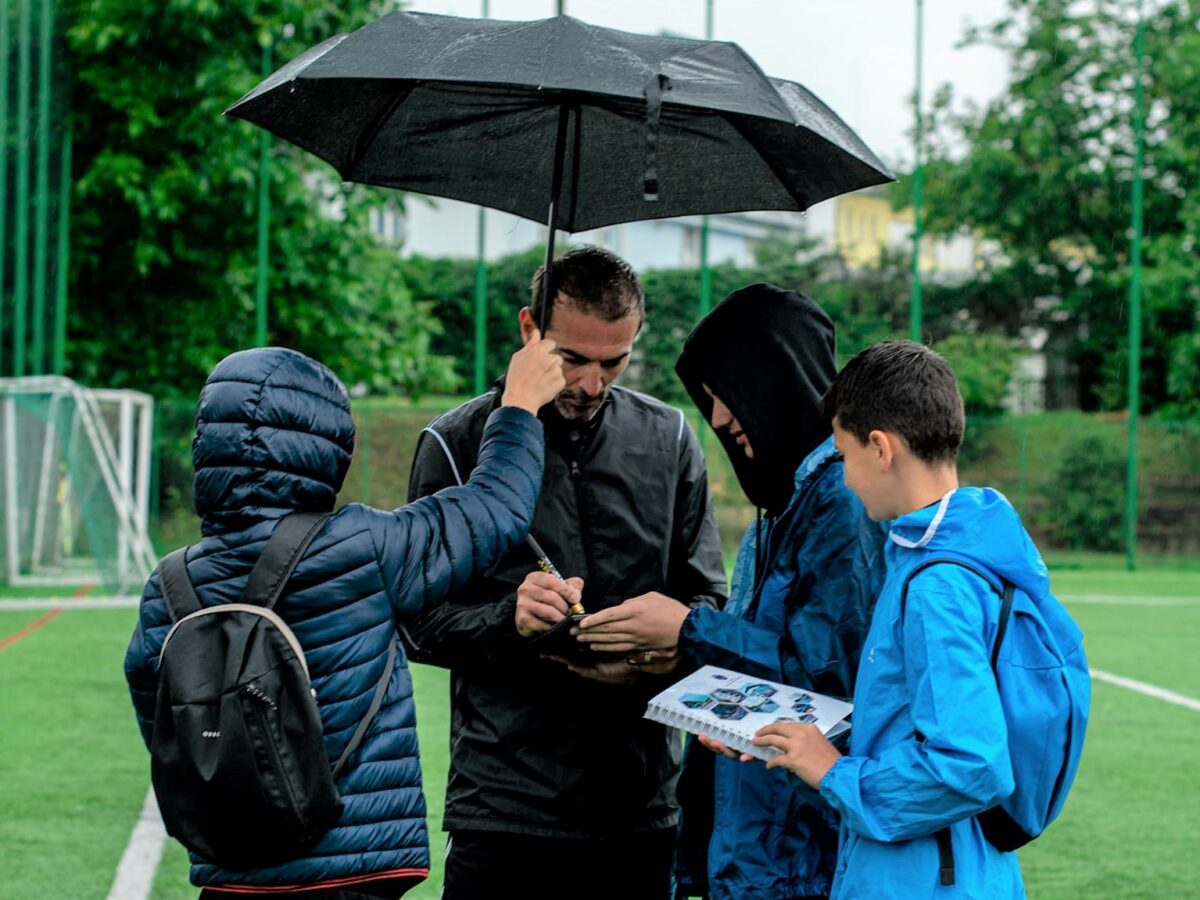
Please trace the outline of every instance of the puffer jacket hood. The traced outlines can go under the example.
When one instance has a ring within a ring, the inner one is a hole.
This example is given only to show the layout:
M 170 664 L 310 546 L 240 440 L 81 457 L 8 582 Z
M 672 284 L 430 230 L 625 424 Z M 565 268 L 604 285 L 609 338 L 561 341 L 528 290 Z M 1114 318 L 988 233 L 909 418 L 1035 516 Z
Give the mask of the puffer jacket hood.
M 1000 493 L 990 488 L 960 488 L 945 495 L 941 501 L 898 518 L 892 523 L 889 538 L 891 556 L 900 564 L 908 564 L 909 551 L 924 550 L 930 558 L 946 553 L 974 560 L 987 570 L 995 573 L 1024 591 L 1035 601 L 1049 591 L 1049 576 L 1045 563 L 1009 501 Z
M 794 492 L 794 475 L 802 460 L 828 437 L 832 430 L 822 414 L 820 401 L 836 373 L 835 330 L 831 319 L 813 300 L 802 294 L 759 282 L 732 293 L 694 328 L 676 364 L 677 374 L 706 420 L 711 421 L 713 401 L 704 389 L 705 384 L 727 406 L 745 431 L 755 456 L 750 460 L 724 429 L 717 432 L 748 499 L 774 516 L 785 509 Z
M 205 536 L 242 528 L 261 520 L 276 519 L 295 511 L 331 511 L 351 461 L 355 432 L 347 391 L 327 366 L 287 348 L 259 348 L 233 353 L 218 363 L 206 381 L 199 399 L 193 445 L 194 502 Z

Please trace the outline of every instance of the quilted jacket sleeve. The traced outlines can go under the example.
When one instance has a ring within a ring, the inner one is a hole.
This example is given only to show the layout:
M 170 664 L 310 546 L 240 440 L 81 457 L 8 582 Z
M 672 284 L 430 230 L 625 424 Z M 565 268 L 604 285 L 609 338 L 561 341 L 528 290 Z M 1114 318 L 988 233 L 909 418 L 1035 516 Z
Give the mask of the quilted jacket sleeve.
M 401 507 L 389 516 L 377 520 L 375 538 L 384 574 L 398 617 L 409 621 L 490 567 L 527 535 L 541 487 L 544 449 L 541 423 L 526 411 L 504 406 L 490 414 L 485 430 L 476 467 L 464 485 L 449 487 Z
M 156 659 L 161 647 L 162 638 L 170 622 L 162 596 L 157 567 L 146 584 L 141 601 L 139 618 L 126 653 L 124 665 L 126 678 L 138 723 L 144 741 L 149 748 L 153 732 L 158 682 Z

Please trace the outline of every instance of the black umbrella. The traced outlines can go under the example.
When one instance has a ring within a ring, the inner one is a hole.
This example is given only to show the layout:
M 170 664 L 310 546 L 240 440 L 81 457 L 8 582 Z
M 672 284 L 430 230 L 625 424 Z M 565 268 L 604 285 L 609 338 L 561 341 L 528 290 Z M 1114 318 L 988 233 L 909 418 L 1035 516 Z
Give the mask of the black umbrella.
M 491 207 L 550 225 L 546 262 L 551 259 L 556 228 L 576 232 L 620 222 L 684 215 L 755 210 L 803 210 L 826 198 L 893 179 L 888 169 L 830 109 L 798 83 L 768 78 L 737 44 L 635 34 L 594 26 L 564 15 L 528 23 L 393 12 L 350 34 L 332 37 L 277 71 L 226 111 L 261 126 L 333 164 L 343 180 L 416 191 Z

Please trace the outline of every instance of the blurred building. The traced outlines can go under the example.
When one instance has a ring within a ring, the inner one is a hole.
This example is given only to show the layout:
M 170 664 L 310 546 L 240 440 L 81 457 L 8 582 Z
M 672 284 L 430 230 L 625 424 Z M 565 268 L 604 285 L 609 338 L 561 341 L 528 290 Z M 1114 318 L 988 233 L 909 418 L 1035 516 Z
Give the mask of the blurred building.
M 884 188 L 872 188 L 826 201 L 803 213 L 770 211 L 726 214 L 709 216 L 709 263 L 751 266 L 756 246 L 768 238 L 790 237 L 815 239 L 821 247 L 838 251 L 851 272 L 877 264 L 884 249 L 907 252 L 912 243 L 912 209 L 894 211 Z M 432 257 L 475 258 L 478 244 L 478 207 L 456 201 L 408 195 L 403 212 L 397 207 L 378 208 L 372 218 L 372 227 L 380 238 L 398 244 L 404 254 Z M 612 249 L 638 269 L 690 268 L 701 264 L 701 216 L 625 223 L 567 236 L 572 243 L 591 243 Z M 493 260 L 525 251 L 545 242 L 545 226 L 490 209 L 485 216 L 485 258 Z M 966 233 L 951 238 L 925 239 L 922 243 L 921 270 L 933 277 L 952 279 L 968 277 L 978 265 L 975 236 Z
M 710 265 L 729 263 L 743 268 L 753 265 L 755 248 L 768 238 L 805 238 L 815 240 L 818 249 L 835 251 L 843 260 L 848 274 L 877 266 L 885 251 L 908 255 L 912 244 L 913 209 L 893 209 L 886 188 L 876 187 L 835 198 L 815 206 L 804 213 L 771 211 L 710 215 L 708 257 Z M 380 239 L 398 245 L 402 254 L 441 258 L 475 258 L 478 251 L 479 210 L 477 206 L 450 200 L 408 195 L 403 209 L 395 205 L 378 208 L 372 216 L 372 228 Z M 564 236 L 569 243 L 588 243 L 610 248 L 639 270 L 693 268 L 701 264 L 702 218 L 697 216 L 626 223 Z M 980 267 L 985 254 L 993 252 L 968 231 L 949 237 L 922 237 L 920 265 L 925 280 L 954 283 L 971 277 Z M 1025 335 L 1004 407 L 1014 412 L 1037 412 L 1046 408 L 1047 357 L 1043 350 L 1046 340 L 1045 331 Z M 489 209 L 485 216 L 484 255 L 490 261 L 545 245 L 546 226 Z

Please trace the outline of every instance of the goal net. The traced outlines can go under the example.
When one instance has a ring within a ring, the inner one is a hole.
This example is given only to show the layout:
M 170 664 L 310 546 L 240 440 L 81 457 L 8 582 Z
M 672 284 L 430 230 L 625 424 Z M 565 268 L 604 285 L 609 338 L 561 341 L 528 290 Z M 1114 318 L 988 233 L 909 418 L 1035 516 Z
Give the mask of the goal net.
M 126 593 L 137 589 L 158 561 L 147 532 L 153 409 L 151 396 L 131 390 L 89 390 L 63 377 L 37 376 L 0 379 L 0 579 L 11 586 L 58 586 L 100 584 L 111 593 Z

